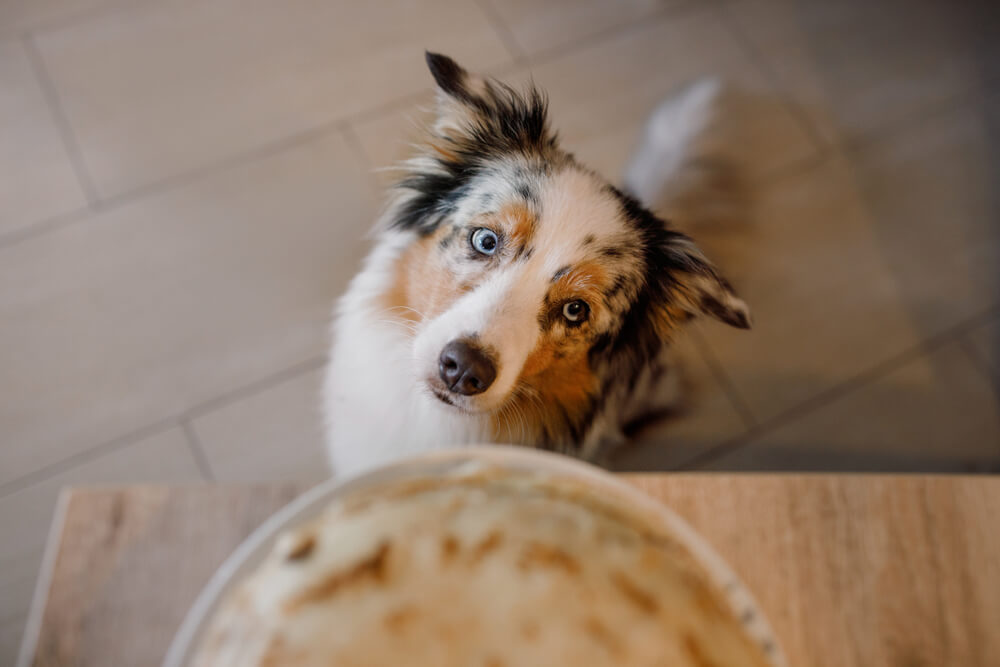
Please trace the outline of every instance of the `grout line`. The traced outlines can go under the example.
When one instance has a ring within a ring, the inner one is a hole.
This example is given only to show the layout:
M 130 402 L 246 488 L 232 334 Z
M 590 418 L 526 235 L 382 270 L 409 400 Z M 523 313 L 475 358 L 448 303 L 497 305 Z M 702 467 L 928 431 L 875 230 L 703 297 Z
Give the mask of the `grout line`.
M 179 420 L 191 420 L 240 400 L 254 395 L 313 370 L 320 368 L 325 364 L 326 358 L 325 354 L 296 364 L 258 380 L 210 399 L 188 410 L 178 417 Z
M 341 131 L 361 122 L 378 119 L 408 107 L 426 97 L 434 89 L 430 87 L 339 117 L 196 167 L 105 198 L 100 198 L 91 184 L 89 193 L 81 181 L 92 207 L 28 225 L 24 229 L 0 235 L 0 251 L 19 243 L 85 220 L 95 210 L 110 210 L 145 197 L 169 191 L 209 175 L 277 154 L 335 131 Z M 533 65 L 543 64 L 578 50 L 582 50 L 619 36 L 623 36 L 649 22 L 689 11 L 693 13 L 699 3 L 690 2 L 664 8 L 644 17 L 598 32 L 569 44 L 535 54 L 530 60 Z M 522 63 L 513 61 L 498 68 L 494 74 L 502 76 L 529 64 L 527 59 Z M 78 179 L 87 171 L 82 170 L 82 155 L 79 168 L 74 160 L 74 166 Z M 26 35 L 26 43 L 33 40 L 32 35 Z M 40 60 L 36 65 L 41 65 L 40 54 L 34 54 Z
M 247 150 L 227 156 L 209 163 L 167 177 L 106 198 L 102 203 L 102 209 L 120 206 L 148 196 L 168 192 L 207 176 L 222 172 L 272 156 L 318 139 L 339 129 L 342 122 L 338 120 L 321 124 L 253 147 Z
M 885 126 L 874 131 L 865 132 L 852 138 L 844 139 L 840 144 L 844 152 L 851 155 L 863 152 L 886 142 L 894 140 L 900 133 L 912 132 L 923 124 L 955 111 L 965 105 L 980 99 L 986 100 L 988 96 L 984 96 L 982 92 L 972 88 L 961 91 L 946 99 L 922 107 L 905 114 Z
M 0 235 L 0 251 L 19 243 L 85 220 L 94 212 L 112 210 L 149 196 L 168 192 L 204 177 L 272 156 L 323 137 L 328 134 L 343 130 L 358 120 L 364 120 L 366 112 L 362 111 L 308 128 L 249 149 L 132 189 L 103 199 L 96 206 L 71 212 L 28 225 L 21 229 Z M 375 118 L 406 107 L 429 93 L 428 89 L 401 98 L 397 98 L 370 110 Z
M 17 655 L 16 666 L 27 667 L 35 663 L 37 644 L 41 629 L 44 612 L 51 588 L 56 563 L 63 536 L 62 532 L 64 527 L 69 499 L 69 493 L 65 488 L 58 492 L 55 509 L 48 529 L 43 554 L 27 612 L 20 645 Z
M 311 358 L 266 377 L 215 397 L 176 415 L 167 417 L 55 462 L 0 485 L 0 499 L 27 487 L 104 455 L 120 450 L 137 443 L 141 440 L 179 426 L 183 428 L 183 424 L 207 413 L 263 391 L 311 370 L 321 367 L 325 362 L 325 356 Z
M 524 62 L 526 58 L 526 54 L 524 50 L 518 42 L 515 36 L 497 11 L 490 0 L 475 0 L 475 3 L 485 15 L 491 26 L 516 64 L 520 64 Z
M 364 170 L 367 182 L 374 201 L 379 202 L 382 197 L 384 188 L 381 187 L 378 171 L 374 166 L 374 162 L 366 151 L 358 133 L 352 124 L 344 123 L 341 129 L 341 134 L 345 142 L 355 154 Z M 382 213 L 377 213 L 376 220 L 381 219 Z
M 374 169 L 373 161 L 364 148 L 359 136 L 353 126 L 348 123 L 344 123 L 340 130 L 345 141 L 354 152 L 362 163 L 366 172 L 370 175 L 374 174 Z
M 16 479 L 0 484 L 0 499 L 44 480 L 107 454 L 123 449 L 141 440 L 168 430 L 178 424 L 176 418 L 170 417 L 140 428 L 42 467 Z
M 190 420 L 185 419 L 180 422 L 180 426 L 184 434 L 190 450 L 204 479 L 210 482 L 216 481 L 209 462 L 204 451 L 204 447 L 193 426 Z
M 81 208 L 38 221 L 29 224 L 6 233 L 0 234 L 0 251 L 24 241 L 52 232 L 79 222 L 89 217 L 94 211 L 89 208 Z
M 741 419 L 748 430 L 758 425 L 757 419 L 728 374 L 715 355 L 711 347 L 697 328 L 692 328 L 691 337 L 702 358 L 708 366 L 715 379 L 722 387 L 730 402 L 739 414 Z
M 791 99 L 786 86 L 754 43 L 735 22 L 729 13 L 727 5 L 718 5 L 713 8 L 715 14 L 724 28 L 733 36 L 736 43 L 747 55 L 749 59 L 766 80 L 776 94 L 780 97 L 782 105 L 806 133 L 813 145 L 813 149 L 818 152 L 822 152 L 830 147 L 830 143 L 818 129 L 805 109 Z
M 806 400 L 789 408 L 773 417 L 758 424 L 743 434 L 710 448 L 675 466 L 675 470 L 695 470 L 745 446 L 761 435 L 809 414 L 820 408 L 837 400 L 918 358 L 962 337 L 965 333 L 986 321 L 1000 311 L 999 302 L 901 352 Z
M 58 92 L 45 65 L 44 60 L 32 34 L 26 34 L 21 40 L 31 67 L 48 106 L 63 143 L 64 148 L 72 165 L 79 185 L 91 207 L 94 208 L 100 205 L 101 199 L 94 182 L 88 171 L 74 131 L 59 97 Z
M 657 24 L 671 18 L 689 16 L 697 16 L 702 12 L 709 12 L 710 8 L 694 0 L 674 5 L 667 5 L 640 17 L 598 30 L 568 43 L 544 49 L 532 54 L 527 54 L 523 65 L 535 66 L 548 64 L 570 54 L 580 52 L 605 43 L 617 38 L 626 37 L 631 33 L 647 27 L 651 24 Z M 519 67 L 512 66 L 498 71 L 502 75 L 508 74 Z
M 747 34 L 740 28 L 727 9 L 733 4 L 727 2 L 716 7 L 721 22 L 726 26 L 770 83 L 788 111 L 806 131 L 820 150 L 831 151 L 838 148 L 845 153 L 853 153 L 889 139 L 893 133 L 911 130 L 920 124 L 979 98 L 988 99 L 993 81 L 1000 81 L 1000 75 L 986 76 L 981 84 L 971 84 L 947 99 L 923 105 L 877 128 L 852 135 L 846 133 L 838 123 L 833 126 L 837 137 L 827 139 L 813 121 L 806 108 L 795 101 L 784 80 L 776 74 L 770 64 Z M 832 110 L 828 105 L 823 109 Z
M 428 88 L 343 116 L 219 159 L 215 161 L 103 199 L 99 197 L 94 185 L 86 186 L 89 178 L 78 150 L 75 158 L 69 147 L 75 145 L 69 125 L 64 119 L 58 123 L 78 179 L 91 204 L 91 209 L 72 212 L 29 225 L 21 229 L 0 236 L 0 250 L 72 224 L 86 220 L 88 211 L 111 209 L 153 194 L 165 192 L 207 175 L 276 154 L 334 131 L 368 120 L 378 119 L 409 106 L 425 97 L 433 89 Z M 596 32 L 567 44 L 526 56 L 523 62 L 513 61 L 498 68 L 494 73 L 501 77 L 525 66 L 546 64 L 564 56 L 628 34 L 647 25 L 673 16 L 696 15 L 700 11 L 722 10 L 713 5 L 707 7 L 697 2 L 686 2 L 664 7 L 645 16 Z M 24 34 L 22 38 L 34 68 L 44 74 L 45 70 L 31 34 Z M 771 84 L 797 119 L 802 110 L 784 96 L 784 88 L 769 77 L 770 68 L 762 67 Z M 105 10 L 77 17 L 79 21 L 121 11 L 130 11 L 136 7 L 114 4 Z M 797 163 L 780 169 L 763 179 L 769 183 L 777 181 L 793 171 Z M 950 109 L 957 101 L 967 99 L 967 92 L 935 108 L 935 114 Z M 864 146 L 879 138 L 864 136 L 851 143 L 852 150 Z M 43 84 L 43 91 L 54 109 L 59 108 L 54 88 L 47 90 Z M 902 122 L 922 121 L 927 115 L 919 112 Z M 65 27 L 61 25 L 37 27 L 35 31 Z M 802 169 L 812 168 L 808 160 L 802 160 Z M 821 163 L 826 156 L 820 155 L 810 157 Z M 736 35 L 742 38 L 742 33 L 730 25 Z M 721 15 L 725 23 L 729 25 L 728 17 Z
M 38 20 L 16 29 L 8 34 L 0 30 L 0 38 L 18 35 L 23 36 L 30 33 L 37 34 L 71 28 L 89 21 L 99 19 L 119 13 L 133 10 L 146 6 L 152 6 L 152 2 L 137 3 L 119 0 L 99 6 L 95 9 L 80 11 L 61 16 Z
M 998 399 L 1000 399 L 1000 374 L 996 373 L 986 358 L 973 345 L 966 335 L 962 335 L 958 340 L 959 346 L 975 368 L 977 372 L 983 376 L 991 385 L 998 394 Z

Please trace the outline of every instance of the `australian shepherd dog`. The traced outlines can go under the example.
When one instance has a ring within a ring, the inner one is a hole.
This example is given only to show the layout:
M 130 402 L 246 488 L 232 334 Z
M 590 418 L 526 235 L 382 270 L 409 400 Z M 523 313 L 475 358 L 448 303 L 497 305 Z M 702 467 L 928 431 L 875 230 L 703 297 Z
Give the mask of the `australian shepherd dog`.
M 470 74 L 447 56 L 427 53 L 427 63 L 438 87 L 436 116 L 414 157 L 407 161 L 375 231 L 375 247 L 337 305 L 323 400 L 329 456 L 336 475 L 350 475 L 407 454 L 466 443 L 505 443 L 547 449 L 594 461 L 623 440 L 626 425 L 659 408 L 660 385 L 669 379 L 664 355 L 674 332 L 702 312 L 740 329 L 750 327 L 747 308 L 689 237 L 673 229 L 632 196 L 582 164 L 563 148 L 548 123 L 546 98 L 533 86 L 522 92 L 495 80 Z M 630 168 L 637 182 L 658 180 L 685 157 L 667 152 L 644 167 L 641 159 Z M 660 122 L 648 139 L 655 145 L 682 147 L 687 114 Z

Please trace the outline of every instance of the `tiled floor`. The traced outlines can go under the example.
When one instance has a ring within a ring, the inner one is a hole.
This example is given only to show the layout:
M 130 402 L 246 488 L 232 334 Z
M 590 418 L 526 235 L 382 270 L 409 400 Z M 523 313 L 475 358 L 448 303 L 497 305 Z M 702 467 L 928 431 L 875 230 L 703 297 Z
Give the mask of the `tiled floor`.
M 678 85 L 711 73 L 729 79 L 745 101 L 738 142 L 750 168 L 754 202 L 742 223 L 691 230 L 730 276 L 755 310 L 756 327 L 750 334 L 701 323 L 680 344 L 693 392 L 686 412 L 651 428 L 616 460 L 621 468 L 1000 470 L 1000 117 L 1000 40 L 990 2 L 767 0 L 439 0 L 368 3 L 242 0 L 8 0 L 0 6 L 0 535 L 0 664 L 14 655 L 51 512 L 61 484 L 105 481 L 318 478 L 323 474 L 316 398 L 330 304 L 358 266 L 385 173 L 372 171 L 405 154 L 407 134 L 431 88 L 420 53 L 424 47 L 450 53 L 468 66 L 519 81 L 531 76 L 550 93 L 556 125 L 577 155 L 613 177 L 619 173 L 649 107 Z

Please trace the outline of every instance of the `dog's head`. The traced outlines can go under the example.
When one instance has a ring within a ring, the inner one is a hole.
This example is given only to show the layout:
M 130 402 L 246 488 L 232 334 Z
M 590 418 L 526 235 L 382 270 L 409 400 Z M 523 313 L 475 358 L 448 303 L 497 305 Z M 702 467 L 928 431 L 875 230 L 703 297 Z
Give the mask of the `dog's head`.
M 419 155 L 409 161 L 388 214 L 390 224 L 409 233 L 411 241 L 401 256 L 390 305 L 410 320 L 414 331 L 413 360 L 418 381 L 443 402 L 462 412 L 493 415 L 498 424 L 510 422 L 509 407 L 519 405 L 521 418 L 532 407 L 534 436 L 579 435 L 609 377 L 634 373 L 657 352 L 673 330 L 696 314 L 706 313 L 736 327 L 749 327 L 748 310 L 688 237 L 677 232 L 563 150 L 548 126 L 545 98 L 533 88 L 522 94 L 499 82 L 471 75 L 446 56 L 427 54 L 427 62 L 438 86 L 438 114 Z

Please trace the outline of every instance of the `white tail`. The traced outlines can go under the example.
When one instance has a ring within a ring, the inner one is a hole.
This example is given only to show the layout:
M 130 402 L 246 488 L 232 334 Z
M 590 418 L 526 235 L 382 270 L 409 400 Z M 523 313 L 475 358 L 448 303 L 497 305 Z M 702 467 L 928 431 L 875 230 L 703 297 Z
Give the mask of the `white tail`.
M 719 79 L 709 78 L 696 81 L 662 101 L 649 117 L 624 174 L 624 187 L 633 196 L 660 215 L 685 227 L 730 220 L 742 210 L 744 192 L 735 155 L 732 122 L 736 119 L 726 111 L 732 107 L 733 96 Z

